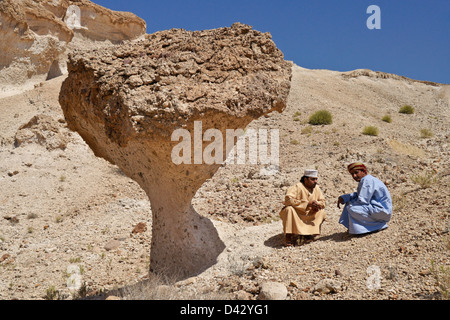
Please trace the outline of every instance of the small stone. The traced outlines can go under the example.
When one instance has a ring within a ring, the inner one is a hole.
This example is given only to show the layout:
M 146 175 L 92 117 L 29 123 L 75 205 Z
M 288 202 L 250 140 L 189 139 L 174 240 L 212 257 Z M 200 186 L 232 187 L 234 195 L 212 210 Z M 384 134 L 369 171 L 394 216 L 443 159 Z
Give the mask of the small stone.
M 10 171 L 8 172 L 8 176 L 12 177 L 13 176 L 18 174 L 20 172 L 16 170 L 12 171 Z
M 18 218 L 14 216 L 15 217 L 12 217 L 8 220 L 12 223 L 15 224 L 19 223 L 19 219 Z
M 269 281 L 271 282 L 265 282 L 262 284 L 260 292 L 258 298 L 260 300 L 285 300 L 288 292 L 286 287 L 284 284 L 277 282 Z
M 109 241 L 104 247 L 104 249 L 108 251 L 116 249 L 120 246 L 120 241 L 114 239 L 114 240 Z
M 139 223 L 133 228 L 132 233 L 134 234 L 139 233 L 143 233 L 148 230 L 147 229 L 146 223 L 142 222 Z
M 6 254 L 2 255 L 2 257 L 0 257 L 0 263 L 10 258 L 10 255 L 9 254 Z
M 422 276 L 426 276 L 431 274 L 431 271 L 429 270 L 422 270 L 419 274 Z
M 323 294 L 336 293 L 342 290 L 342 285 L 339 281 L 331 279 L 324 279 L 320 281 L 313 287 L 313 292 L 317 292 Z
M 253 297 L 254 296 L 250 293 L 243 290 L 240 290 L 235 293 L 235 299 L 238 300 L 251 300 Z

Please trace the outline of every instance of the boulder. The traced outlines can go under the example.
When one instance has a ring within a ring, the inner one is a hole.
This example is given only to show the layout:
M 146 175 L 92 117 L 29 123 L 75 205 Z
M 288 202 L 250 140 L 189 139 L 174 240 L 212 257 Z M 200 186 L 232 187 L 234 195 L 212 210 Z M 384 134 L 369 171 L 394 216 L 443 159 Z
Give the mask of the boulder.
M 211 135 L 207 140 L 206 133 L 214 133 L 215 145 L 215 159 L 226 159 L 225 151 L 236 142 L 225 138 L 228 129 L 245 128 L 252 120 L 276 110 L 280 112 L 284 110 L 290 88 L 291 64 L 285 61 L 281 52 L 272 41 L 270 34 L 258 32 L 247 25 L 236 23 L 230 27 L 193 32 L 180 29 L 174 29 L 147 35 L 145 39 L 99 50 L 77 51 L 70 55 L 68 64 L 69 74 L 62 86 L 59 99 L 69 128 L 79 133 L 97 155 L 120 167 L 124 173 L 139 183 L 150 199 L 152 214 L 152 242 L 150 267 L 152 271 L 169 273 L 173 276 L 186 277 L 196 274 L 214 264 L 224 245 L 211 221 L 194 210 L 191 201 L 199 187 L 217 171 L 223 162 L 206 163 L 202 157 L 211 147 Z M 178 148 L 181 143 L 188 143 L 181 153 Z

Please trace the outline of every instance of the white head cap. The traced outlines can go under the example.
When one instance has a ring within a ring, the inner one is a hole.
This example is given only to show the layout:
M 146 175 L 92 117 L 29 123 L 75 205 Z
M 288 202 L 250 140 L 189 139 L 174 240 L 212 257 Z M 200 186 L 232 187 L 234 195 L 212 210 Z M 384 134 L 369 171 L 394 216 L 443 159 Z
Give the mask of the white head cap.
M 318 176 L 318 171 L 316 170 L 310 169 L 306 169 L 304 173 L 304 176 L 309 177 L 317 178 Z

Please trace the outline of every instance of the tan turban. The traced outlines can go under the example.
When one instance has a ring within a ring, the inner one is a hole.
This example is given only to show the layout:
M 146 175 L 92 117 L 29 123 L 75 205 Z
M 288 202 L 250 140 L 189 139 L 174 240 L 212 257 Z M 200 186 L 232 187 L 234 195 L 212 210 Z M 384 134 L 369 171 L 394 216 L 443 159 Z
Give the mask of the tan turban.
M 356 163 L 351 163 L 347 168 L 349 172 L 350 172 L 355 169 L 358 170 L 364 170 L 362 171 L 367 172 L 367 168 L 363 163 L 359 162 L 354 162 Z

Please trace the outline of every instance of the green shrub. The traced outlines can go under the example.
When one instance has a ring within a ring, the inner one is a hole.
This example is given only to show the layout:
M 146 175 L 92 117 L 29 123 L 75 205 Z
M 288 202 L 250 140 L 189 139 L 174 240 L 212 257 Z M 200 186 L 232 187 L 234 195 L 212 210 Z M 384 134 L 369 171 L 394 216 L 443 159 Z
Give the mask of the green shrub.
M 385 115 L 384 117 L 383 115 L 382 121 L 389 123 L 393 122 L 392 121 L 391 117 L 389 115 Z
M 423 138 L 429 138 L 433 136 L 433 133 L 428 129 L 421 129 L 420 133 L 420 137 Z
M 362 132 L 364 135 L 377 136 L 379 132 L 378 128 L 374 126 L 368 126 L 364 127 L 364 128 Z
M 311 115 L 309 119 L 309 124 L 314 125 L 324 125 L 331 124 L 332 122 L 332 116 L 330 112 L 326 110 L 320 110 Z
M 409 105 L 405 105 L 400 108 L 399 113 L 406 114 L 412 114 L 416 111 L 415 110 L 412 106 Z

